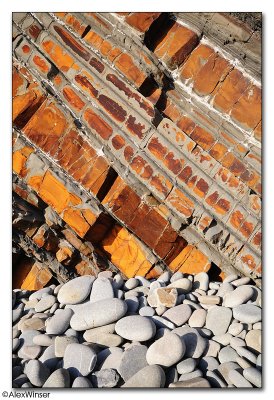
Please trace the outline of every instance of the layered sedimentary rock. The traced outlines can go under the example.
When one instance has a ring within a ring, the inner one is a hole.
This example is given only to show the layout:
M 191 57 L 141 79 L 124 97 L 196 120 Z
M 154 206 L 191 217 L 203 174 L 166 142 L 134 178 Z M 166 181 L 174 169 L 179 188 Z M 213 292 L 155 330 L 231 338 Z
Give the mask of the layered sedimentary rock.
M 103 269 L 119 270 L 127 277 L 139 276 L 156 277 L 166 270 L 195 274 L 202 271 L 222 276 L 233 272 L 250 277 L 260 285 L 261 269 L 261 131 L 260 40 L 257 33 L 227 14 L 211 13 L 13 13 L 13 94 L 14 286 L 29 289 L 38 289 L 56 280 L 64 282 L 78 275 L 96 274 Z

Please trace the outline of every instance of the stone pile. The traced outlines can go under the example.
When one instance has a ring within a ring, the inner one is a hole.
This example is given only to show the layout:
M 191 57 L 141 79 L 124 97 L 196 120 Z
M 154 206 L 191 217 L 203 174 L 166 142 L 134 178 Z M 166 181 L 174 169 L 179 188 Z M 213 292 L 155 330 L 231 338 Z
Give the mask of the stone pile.
M 261 387 L 261 290 L 252 284 L 249 278 L 230 275 L 222 282 L 210 282 L 208 274 L 203 272 L 194 276 L 165 272 L 157 279 L 148 280 L 140 276 L 126 280 L 118 273 L 114 275 L 110 270 L 99 273 L 97 278 L 87 275 L 76 278 L 64 284 L 49 286 L 34 292 L 23 290 L 13 290 L 13 388 L 41 387 L 60 388 L 164 387 L 176 388 L 193 387 L 233 387 L 244 388 Z

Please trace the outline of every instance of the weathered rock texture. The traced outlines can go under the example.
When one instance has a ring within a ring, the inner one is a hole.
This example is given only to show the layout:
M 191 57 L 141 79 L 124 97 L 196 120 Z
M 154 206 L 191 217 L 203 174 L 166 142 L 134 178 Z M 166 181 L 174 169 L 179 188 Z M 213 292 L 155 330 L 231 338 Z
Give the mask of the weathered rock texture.
M 221 276 L 236 271 L 253 278 L 259 285 L 261 273 L 261 233 L 260 224 L 261 202 L 261 135 L 260 36 L 228 14 L 212 13 L 13 13 L 13 113 L 14 267 L 14 284 L 30 289 L 39 289 L 54 279 L 63 282 L 78 275 L 98 273 L 100 269 L 118 269 L 127 277 L 139 275 L 151 278 L 158 276 L 165 269 L 190 273 L 205 271 L 222 271 Z

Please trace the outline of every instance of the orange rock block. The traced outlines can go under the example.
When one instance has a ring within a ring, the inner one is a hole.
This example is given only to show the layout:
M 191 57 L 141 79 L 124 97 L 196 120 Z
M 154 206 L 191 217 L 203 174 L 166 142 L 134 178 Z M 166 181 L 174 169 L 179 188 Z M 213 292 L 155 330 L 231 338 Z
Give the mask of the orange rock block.
M 39 195 L 46 203 L 54 208 L 56 212 L 60 213 L 68 206 L 70 199 L 70 194 L 63 184 L 54 176 L 48 171 L 47 171 L 42 181 L 39 191 Z
M 206 62 L 207 62 L 209 58 L 214 52 L 214 50 L 208 46 L 207 46 L 203 44 L 199 44 L 191 53 L 185 63 L 181 66 L 180 71 L 180 75 L 182 80 L 188 80 L 193 81 L 198 73 Z
M 46 101 L 42 105 L 32 117 L 22 130 L 26 135 L 30 139 L 45 151 L 49 151 L 52 155 L 57 150 L 58 146 L 58 140 L 60 136 L 64 133 L 68 125 L 65 115 L 64 115 L 53 101 Z
M 51 280 L 52 276 L 51 272 L 46 268 L 41 265 L 42 264 L 35 263 L 26 277 L 21 286 L 21 289 L 28 290 L 38 290 L 46 286 L 46 284 Z
M 208 259 L 202 252 L 192 245 L 187 245 L 182 251 L 170 264 L 169 267 L 173 272 L 178 271 L 188 274 L 197 274 L 200 272 L 207 272 L 210 268 L 211 265 Z
M 258 125 L 262 118 L 261 89 L 254 85 L 249 87 L 239 99 L 240 100 L 236 103 L 231 112 L 231 117 L 238 122 L 245 128 L 250 129 L 254 129 Z
M 105 237 L 101 243 L 103 250 L 109 254 L 111 262 L 127 277 L 132 277 L 136 275 L 140 275 L 145 276 L 151 268 L 152 264 L 146 259 L 146 255 L 144 251 L 141 246 L 129 231 L 116 224 L 106 237 Z
M 172 69 L 181 64 L 186 58 L 189 53 L 194 49 L 198 42 L 198 37 L 196 33 L 185 27 L 176 23 L 175 23 L 165 36 L 161 38 L 159 42 L 158 42 L 154 51 L 156 56 L 160 58 L 164 62 Z
M 159 17 L 160 13 L 158 12 L 138 12 L 136 13 L 131 13 L 130 15 L 126 16 L 125 21 L 130 25 L 139 31 L 143 33 L 147 31 L 153 22 Z

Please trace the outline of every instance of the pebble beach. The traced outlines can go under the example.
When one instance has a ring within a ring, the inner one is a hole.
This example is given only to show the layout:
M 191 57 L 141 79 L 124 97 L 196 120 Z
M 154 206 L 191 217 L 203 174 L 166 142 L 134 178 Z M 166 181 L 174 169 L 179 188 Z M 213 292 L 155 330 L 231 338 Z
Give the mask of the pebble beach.
M 204 272 L 194 275 L 185 275 L 179 271 L 173 275 L 166 271 L 157 279 L 148 280 L 140 276 L 124 280 L 121 274 L 103 270 L 96 278 L 89 275 L 78 277 L 64 284 L 48 286 L 37 291 L 13 290 L 12 295 L 13 308 L 12 315 L 13 323 L 12 334 L 13 388 L 194 388 L 223 388 L 228 387 L 245 388 L 262 387 L 261 348 L 262 319 L 261 306 L 261 291 L 249 278 L 230 275 L 221 282 L 210 281 L 208 274 Z

